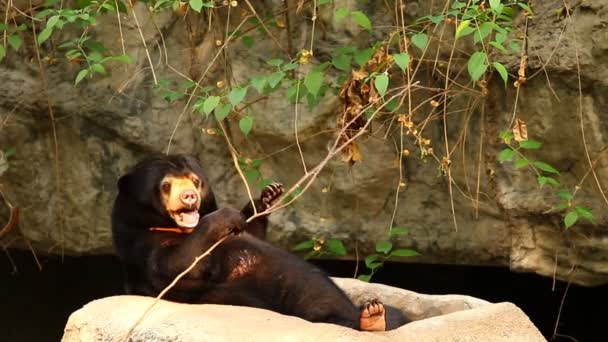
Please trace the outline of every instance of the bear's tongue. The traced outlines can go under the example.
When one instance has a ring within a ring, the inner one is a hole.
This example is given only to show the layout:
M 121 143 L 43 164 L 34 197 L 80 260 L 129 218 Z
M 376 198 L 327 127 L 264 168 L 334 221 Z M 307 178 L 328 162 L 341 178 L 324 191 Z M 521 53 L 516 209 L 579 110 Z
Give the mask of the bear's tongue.
M 180 226 L 182 227 L 186 227 L 190 228 L 195 227 L 198 223 L 199 219 L 199 215 L 198 211 L 194 210 L 193 211 L 183 212 L 179 213 L 177 216 L 178 219 L 176 223 Z

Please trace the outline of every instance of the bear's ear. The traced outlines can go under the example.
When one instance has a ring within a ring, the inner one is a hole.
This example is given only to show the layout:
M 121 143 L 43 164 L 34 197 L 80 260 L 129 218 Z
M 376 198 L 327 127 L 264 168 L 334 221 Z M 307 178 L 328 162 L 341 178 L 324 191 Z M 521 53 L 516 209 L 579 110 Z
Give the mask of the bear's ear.
M 127 193 L 128 191 L 128 186 L 130 178 L 131 177 L 130 174 L 125 174 L 118 179 L 117 185 L 119 192 L 123 193 Z

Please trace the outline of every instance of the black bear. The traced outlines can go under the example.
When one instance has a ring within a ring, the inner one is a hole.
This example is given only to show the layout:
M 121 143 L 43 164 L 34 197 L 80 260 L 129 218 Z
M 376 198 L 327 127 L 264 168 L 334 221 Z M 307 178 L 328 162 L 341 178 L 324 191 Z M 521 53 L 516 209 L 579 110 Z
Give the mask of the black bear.
M 296 316 L 312 322 L 332 323 L 364 331 L 381 331 L 386 329 L 385 308 L 379 301 L 372 300 L 359 309 L 349 299 L 321 270 L 298 257 L 263 241 L 266 232 L 267 218 L 261 217 L 246 224 L 245 219 L 253 214 L 253 206 L 248 204 L 240 211 L 228 208 L 218 210 L 212 190 L 198 161 L 190 155 L 171 155 L 150 158 L 140 162 L 118 180 L 118 194 L 112 210 L 112 229 L 115 248 L 125 268 L 126 290 L 129 294 L 156 296 L 199 255 L 203 253 L 222 237 L 229 236 L 212 253 L 202 260 L 166 294 L 165 299 L 188 303 L 206 303 L 248 306 L 267 309 L 284 314 Z M 260 199 L 255 201 L 256 210 L 264 211 L 283 193 L 282 185 L 272 184 L 264 189 Z M 401 317 L 394 317 L 394 327 L 404 322 Z

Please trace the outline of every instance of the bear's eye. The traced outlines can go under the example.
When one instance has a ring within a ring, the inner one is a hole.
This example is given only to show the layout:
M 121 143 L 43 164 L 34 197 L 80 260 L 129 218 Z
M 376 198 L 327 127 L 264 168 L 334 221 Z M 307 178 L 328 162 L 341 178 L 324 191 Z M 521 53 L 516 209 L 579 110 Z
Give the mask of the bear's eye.
M 192 181 L 194 186 L 197 187 L 199 187 L 200 183 L 200 180 L 198 178 L 194 178 Z
M 163 192 L 168 193 L 170 192 L 171 188 L 171 183 L 169 182 L 164 182 L 161 184 L 161 188 Z

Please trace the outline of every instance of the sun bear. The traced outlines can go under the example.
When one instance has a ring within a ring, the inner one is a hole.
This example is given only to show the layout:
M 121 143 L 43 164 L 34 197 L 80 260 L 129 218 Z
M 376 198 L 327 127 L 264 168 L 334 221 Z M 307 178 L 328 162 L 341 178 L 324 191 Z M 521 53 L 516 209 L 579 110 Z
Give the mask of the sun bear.
M 197 257 L 223 237 L 228 236 L 212 253 L 202 260 L 165 295 L 165 299 L 188 303 L 241 305 L 266 309 L 316 322 L 332 323 L 364 331 L 384 331 L 387 325 L 384 305 L 373 299 L 358 309 L 324 272 L 297 256 L 275 247 L 263 240 L 266 233 L 267 217 L 261 217 L 249 223 L 244 221 L 253 214 L 252 203 L 247 204 L 241 211 L 230 208 L 218 209 L 210 184 L 201 166 L 193 156 L 181 154 L 148 158 L 138 163 L 118 180 L 118 193 L 112 209 L 112 229 L 114 245 L 125 271 L 125 287 L 128 294 L 156 296 Z M 280 184 L 272 184 L 263 189 L 260 199 L 254 201 L 258 212 L 265 210 L 281 196 L 283 189 Z M 388 325 L 391 329 L 406 322 L 391 313 L 392 319 Z

